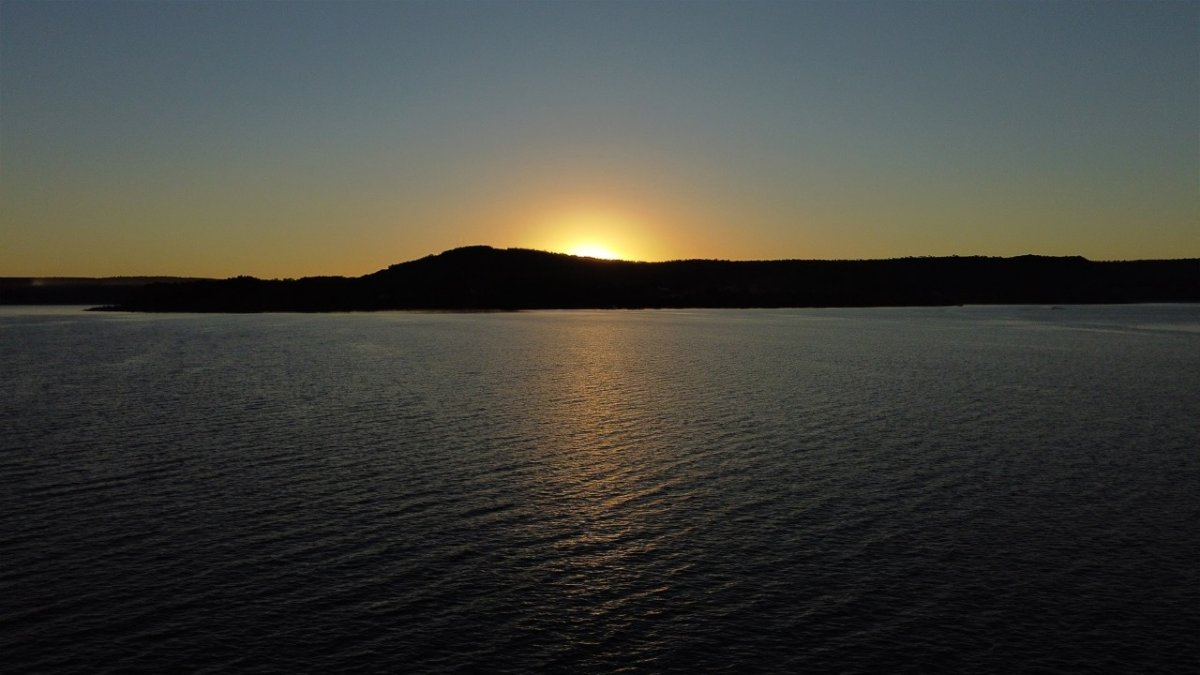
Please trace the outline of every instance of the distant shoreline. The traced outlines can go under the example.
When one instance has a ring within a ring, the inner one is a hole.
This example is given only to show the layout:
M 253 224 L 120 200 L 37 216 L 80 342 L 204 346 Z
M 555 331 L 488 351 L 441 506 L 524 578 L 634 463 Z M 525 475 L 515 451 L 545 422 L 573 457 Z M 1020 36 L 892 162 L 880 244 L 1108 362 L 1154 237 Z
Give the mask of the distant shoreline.
M 531 309 L 635 309 L 934 306 L 979 305 L 1054 305 L 1200 302 L 1200 259 L 1094 262 L 1081 257 L 940 257 L 850 261 L 796 260 L 758 261 L 688 260 L 652 263 L 602 260 L 539 251 L 472 246 L 399 264 L 361 277 L 309 277 L 292 280 L 263 280 L 245 276 L 222 280 L 166 277 L 121 277 L 105 279 L 54 279 L 0 278 L 0 305 L 63 304 L 98 305 L 97 310 L 149 312 L 312 312 L 393 310 L 496 311 Z

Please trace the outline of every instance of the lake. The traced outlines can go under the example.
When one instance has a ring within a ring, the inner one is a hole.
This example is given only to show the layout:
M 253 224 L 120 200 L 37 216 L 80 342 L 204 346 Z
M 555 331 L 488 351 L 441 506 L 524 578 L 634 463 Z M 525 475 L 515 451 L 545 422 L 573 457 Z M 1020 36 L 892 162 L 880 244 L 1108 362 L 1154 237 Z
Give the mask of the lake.
M 75 308 L 0 308 L 0 599 L 0 654 L 5 672 L 221 671 L 600 672 L 1197 672 L 1200 662 L 1200 305 L 455 313 L 160 315 L 88 313 Z

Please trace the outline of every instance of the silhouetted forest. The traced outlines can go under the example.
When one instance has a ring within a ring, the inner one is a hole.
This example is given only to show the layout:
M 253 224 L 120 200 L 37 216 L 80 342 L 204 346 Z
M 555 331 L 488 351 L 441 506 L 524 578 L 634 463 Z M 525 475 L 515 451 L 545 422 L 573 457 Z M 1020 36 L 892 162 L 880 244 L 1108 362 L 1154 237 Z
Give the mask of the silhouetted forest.
M 363 277 L 311 277 L 294 280 L 262 280 L 250 277 L 153 283 L 127 288 L 126 296 L 102 309 L 143 311 L 253 312 L 266 311 L 356 311 L 397 309 L 500 310 L 550 308 L 812 307 L 1167 302 L 1200 302 L 1200 259 L 1106 262 L 1093 262 L 1081 257 L 935 257 L 850 261 L 748 261 L 688 260 L 654 263 L 600 260 L 532 250 L 472 246 L 399 264 Z

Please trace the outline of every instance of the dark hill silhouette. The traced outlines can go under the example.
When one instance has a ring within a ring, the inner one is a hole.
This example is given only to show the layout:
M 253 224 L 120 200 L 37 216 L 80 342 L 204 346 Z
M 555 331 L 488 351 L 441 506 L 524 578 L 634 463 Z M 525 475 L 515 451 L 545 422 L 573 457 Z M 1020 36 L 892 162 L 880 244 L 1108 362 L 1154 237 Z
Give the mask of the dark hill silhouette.
M 1044 304 L 1200 301 L 1200 259 L 1114 262 L 1093 262 L 1081 257 L 938 257 L 848 261 L 769 260 L 765 261 L 685 260 L 655 263 L 603 260 L 530 250 L 471 246 L 399 264 L 359 278 L 312 277 L 295 280 L 261 280 L 250 277 L 148 285 L 111 309 L 142 311 L 351 311 L 397 309 L 444 309 L 471 310 L 557 308 L 780 307 L 940 305 L 955 304 Z

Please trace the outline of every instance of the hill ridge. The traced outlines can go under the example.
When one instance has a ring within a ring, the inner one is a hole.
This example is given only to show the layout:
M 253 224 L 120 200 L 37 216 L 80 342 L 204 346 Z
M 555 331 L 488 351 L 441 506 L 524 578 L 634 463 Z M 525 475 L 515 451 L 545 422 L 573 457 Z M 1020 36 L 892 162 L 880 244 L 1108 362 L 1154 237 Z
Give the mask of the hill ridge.
M 119 310 L 245 312 L 272 311 L 359 311 L 409 309 L 489 310 L 599 308 L 800 307 L 986 304 L 1055 304 L 1157 302 L 1200 302 L 1200 259 L 1097 262 L 1078 256 L 1043 256 L 1031 254 L 1013 257 L 959 256 L 897 258 L 873 260 L 681 260 L 658 262 L 606 260 L 528 249 L 478 245 L 460 247 L 397 264 L 359 277 L 309 277 L 285 280 L 262 280 L 251 277 L 149 284 L 106 308 Z

